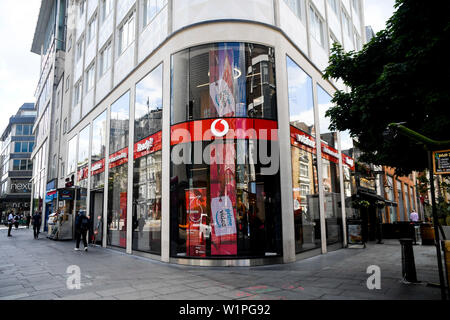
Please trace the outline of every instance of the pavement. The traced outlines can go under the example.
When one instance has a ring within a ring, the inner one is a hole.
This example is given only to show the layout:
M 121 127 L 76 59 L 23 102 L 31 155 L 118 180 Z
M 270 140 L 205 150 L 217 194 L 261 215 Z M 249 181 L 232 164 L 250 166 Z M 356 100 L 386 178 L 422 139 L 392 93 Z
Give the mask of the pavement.
M 32 229 L 13 229 L 13 237 L 7 238 L 7 230 L 0 230 L 0 300 L 306 300 L 373 300 L 413 300 L 417 299 L 440 300 L 440 289 L 428 284 L 439 283 L 435 246 L 416 245 L 414 249 L 416 267 L 419 284 L 406 284 L 402 281 L 401 270 L 401 250 L 398 240 L 384 240 L 384 244 L 370 244 L 364 249 L 343 249 L 288 264 L 253 267 L 197 267 L 168 264 L 145 258 L 126 254 L 116 250 L 90 246 L 88 252 L 74 250 L 74 242 L 58 242 L 47 239 L 42 233 L 39 240 L 34 240 Z M 372 265 L 380 266 L 381 288 L 371 290 L 367 289 L 367 279 L 372 275 L 367 273 L 367 268 Z M 67 267 L 76 265 L 80 268 L 81 280 L 81 289 L 69 289 L 67 283 L 71 281 L 72 271 Z

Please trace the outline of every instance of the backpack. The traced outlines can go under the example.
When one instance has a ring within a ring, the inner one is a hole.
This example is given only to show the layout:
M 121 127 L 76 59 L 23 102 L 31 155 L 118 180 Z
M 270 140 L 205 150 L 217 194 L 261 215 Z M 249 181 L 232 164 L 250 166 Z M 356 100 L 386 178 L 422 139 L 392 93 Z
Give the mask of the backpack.
M 89 220 L 86 216 L 82 216 L 81 219 L 80 224 L 80 228 L 83 230 L 88 230 L 89 228 Z

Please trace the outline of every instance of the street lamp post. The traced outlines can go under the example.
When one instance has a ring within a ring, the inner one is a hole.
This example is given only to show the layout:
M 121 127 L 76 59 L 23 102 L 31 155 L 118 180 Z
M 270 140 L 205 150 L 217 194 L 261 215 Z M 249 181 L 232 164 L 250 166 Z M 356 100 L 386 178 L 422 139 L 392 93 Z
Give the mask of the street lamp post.
M 438 220 L 436 207 L 434 181 L 433 166 L 432 151 L 437 150 L 441 148 L 446 148 L 450 147 L 450 141 L 438 141 L 431 139 L 416 132 L 408 128 L 401 124 L 397 123 L 392 123 L 388 125 L 388 129 L 396 129 L 401 134 L 424 145 L 427 151 L 428 155 L 429 174 L 430 180 L 430 186 L 432 205 L 432 211 L 433 221 L 435 233 L 435 242 L 438 264 L 439 277 L 440 281 L 441 296 L 442 300 L 446 300 L 445 282 L 444 277 L 443 271 L 442 260 L 440 248 L 439 224 Z

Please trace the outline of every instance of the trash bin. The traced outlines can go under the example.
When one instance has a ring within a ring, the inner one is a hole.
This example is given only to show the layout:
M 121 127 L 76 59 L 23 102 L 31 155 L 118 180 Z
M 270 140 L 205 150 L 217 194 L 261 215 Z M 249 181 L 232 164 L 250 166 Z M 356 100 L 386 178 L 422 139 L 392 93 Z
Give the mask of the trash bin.
M 399 240 L 401 245 L 402 257 L 402 272 L 403 280 L 413 283 L 418 283 L 417 279 L 415 265 L 413 247 L 413 239 L 408 239 L 404 238 Z
M 421 235 L 422 241 L 422 245 L 434 245 L 435 236 L 434 232 L 434 228 L 431 223 L 422 223 L 420 226 Z

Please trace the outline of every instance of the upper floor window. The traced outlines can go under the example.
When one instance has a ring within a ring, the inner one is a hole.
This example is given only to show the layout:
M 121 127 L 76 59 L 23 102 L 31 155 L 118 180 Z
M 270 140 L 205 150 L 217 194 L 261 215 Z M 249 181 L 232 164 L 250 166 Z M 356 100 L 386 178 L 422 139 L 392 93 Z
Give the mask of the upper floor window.
M 75 86 L 74 91 L 74 105 L 75 105 L 79 104 L 81 100 L 82 88 L 82 82 L 80 79 Z
M 283 0 L 294 13 L 296 16 L 302 20 L 303 20 L 303 8 L 304 0 Z
M 99 70 L 99 75 L 100 77 L 110 68 L 111 64 L 111 40 L 104 48 L 100 53 Z
M 310 33 L 317 41 L 323 48 L 325 44 L 324 37 L 323 24 L 322 20 L 316 11 L 311 7 L 310 8 L 310 20 L 309 18 L 310 26 Z
M 92 88 L 94 84 L 95 79 L 94 74 L 95 76 L 95 64 L 93 64 L 87 69 L 86 74 L 86 82 L 85 80 L 86 86 L 86 92 L 89 92 Z
M 34 142 L 15 142 L 15 146 L 14 151 L 16 153 L 31 153 L 33 150 L 34 146 Z
M 143 3 L 143 25 L 144 27 L 148 25 L 153 19 L 162 9 L 167 3 L 167 0 L 144 0 Z
M 85 2 L 85 0 L 81 0 L 79 4 L 79 17 L 81 18 L 83 15 L 85 11 L 86 0 Z
M 360 14 L 360 5 L 359 0 L 352 0 L 352 6 L 355 11 L 359 16 Z
M 348 36 L 351 36 L 351 32 L 350 21 L 348 16 L 343 10 L 342 12 L 342 27 L 345 34 L 346 32 Z
M 112 10 L 113 6 L 113 0 L 101 0 L 100 9 L 100 22 L 103 23 L 109 15 L 109 14 Z
M 135 24 L 134 13 L 128 17 L 119 29 L 119 55 L 123 53 L 130 45 L 134 41 L 135 33 Z
M 339 12 L 338 7 L 339 9 L 338 4 L 338 0 L 328 0 L 329 6 L 332 8 L 333 12 L 337 15 L 336 16 L 340 15 L 337 13 Z
M 96 32 L 96 28 L 97 16 L 95 15 L 93 19 L 90 22 L 88 26 L 87 39 L 87 43 L 90 44 L 95 37 Z
M 32 125 L 16 125 L 16 135 L 19 136 L 27 136 L 32 135 Z
M 32 171 L 33 164 L 32 160 L 28 159 L 22 159 L 20 160 L 16 159 L 18 160 L 13 160 L 13 170 L 16 171 Z
M 82 38 L 78 41 L 76 49 L 76 60 L 77 62 L 82 58 L 83 54 L 83 38 Z

